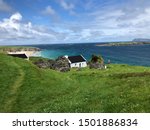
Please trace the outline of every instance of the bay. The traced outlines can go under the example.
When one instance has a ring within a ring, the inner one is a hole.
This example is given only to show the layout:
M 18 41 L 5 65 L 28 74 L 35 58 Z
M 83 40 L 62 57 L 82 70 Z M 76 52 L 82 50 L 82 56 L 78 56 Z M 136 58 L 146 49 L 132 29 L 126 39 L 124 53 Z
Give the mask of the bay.
M 139 45 L 121 46 L 96 46 L 96 43 L 83 43 L 81 44 L 59 44 L 41 45 L 34 45 L 34 47 L 37 47 L 43 50 L 41 52 L 42 57 L 51 59 L 55 59 L 60 56 L 68 55 L 69 56 L 78 55 L 82 54 L 87 60 L 90 60 L 92 54 L 101 55 L 104 59 L 106 64 L 110 59 L 111 63 L 122 64 L 136 65 L 145 66 L 150 66 L 150 45 Z

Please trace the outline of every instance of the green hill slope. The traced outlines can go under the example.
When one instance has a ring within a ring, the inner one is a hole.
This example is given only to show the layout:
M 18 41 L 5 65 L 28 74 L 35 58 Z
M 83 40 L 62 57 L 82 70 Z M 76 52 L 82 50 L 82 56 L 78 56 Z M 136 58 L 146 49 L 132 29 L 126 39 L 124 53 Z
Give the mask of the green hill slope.
M 108 70 L 91 70 L 87 68 L 77 71 L 74 69 L 69 72 L 65 73 L 61 73 L 56 71 L 39 69 L 29 61 L 0 54 L 0 112 L 150 112 L 150 67 L 139 67 L 124 65 L 109 65 Z

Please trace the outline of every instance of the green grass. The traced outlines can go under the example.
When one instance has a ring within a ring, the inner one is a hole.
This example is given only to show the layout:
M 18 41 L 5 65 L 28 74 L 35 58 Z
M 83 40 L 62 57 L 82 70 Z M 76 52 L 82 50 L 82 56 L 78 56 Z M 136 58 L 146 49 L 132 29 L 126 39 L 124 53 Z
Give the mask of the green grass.
M 31 61 L 27 61 L 22 59 L 16 58 L 11 57 L 4 54 L 0 54 L 0 112 L 150 112 L 150 67 L 145 67 L 113 64 L 108 66 L 108 69 L 104 70 L 98 70 L 85 68 L 78 72 L 77 69 L 73 69 L 69 72 L 63 73 L 48 69 L 40 69 L 35 66 Z
M 30 62 L 31 60 L 33 64 L 34 63 L 38 61 L 48 61 L 49 59 L 48 58 L 38 57 L 30 57 Z

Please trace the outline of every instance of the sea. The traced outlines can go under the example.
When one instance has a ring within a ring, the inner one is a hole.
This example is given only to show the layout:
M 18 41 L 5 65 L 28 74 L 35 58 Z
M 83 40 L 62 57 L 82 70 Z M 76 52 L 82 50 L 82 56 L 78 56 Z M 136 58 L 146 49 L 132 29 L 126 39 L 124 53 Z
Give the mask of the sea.
M 68 55 L 69 56 L 80 55 L 80 54 L 84 56 L 87 60 L 90 60 L 91 56 L 91 55 L 95 54 L 96 55 L 101 55 L 104 59 L 105 63 L 109 63 L 108 62 L 116 64 L 126 64 L 133 65 L 146 66 L 150 66 L 150 45 L 139 45 L 121 46 L 97 46 L 96 47 L 97 43 L 83 43 L 81 44 L 58 44 L 40 45 L 32 45 L 33 47 L 37 47 L 41 49 L 41 56 L 45 58 L 54 59 L 55 59 L 60 56 Z

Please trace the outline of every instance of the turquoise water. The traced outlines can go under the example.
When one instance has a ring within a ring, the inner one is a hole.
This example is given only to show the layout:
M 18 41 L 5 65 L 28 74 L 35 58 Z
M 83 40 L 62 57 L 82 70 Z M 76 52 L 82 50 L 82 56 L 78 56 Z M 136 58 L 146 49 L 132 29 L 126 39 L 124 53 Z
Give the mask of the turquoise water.
M 58 56 L 69 55 L 69 56 L 82 54 L 88 61 L 93 53 L 94 54 L 102 55 L 106 63 L 109 59 L 111 62 L 112 63 L 117 63 L 135 65 L 150 66 L 150 45 L 141 45 L 123 46 L 109 46 L 97 47 L 95 43 L 91 44 L 87 43 L 89 44 L 62 44 L 44 45 L 36 45 L 35 47 L 41 48 L 42 49 L 41 53 L 42 57 L 53 59 L 57 58 Z

